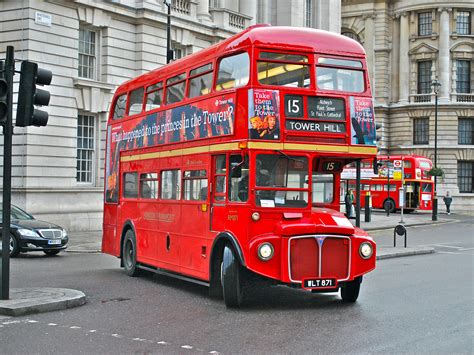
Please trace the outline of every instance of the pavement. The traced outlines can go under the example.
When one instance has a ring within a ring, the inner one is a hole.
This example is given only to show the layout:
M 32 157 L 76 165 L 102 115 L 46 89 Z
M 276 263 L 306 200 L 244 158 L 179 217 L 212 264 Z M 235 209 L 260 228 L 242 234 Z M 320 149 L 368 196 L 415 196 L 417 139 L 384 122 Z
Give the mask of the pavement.
M 10 300 L 0 300 L 0 315 L 13 316 L 20 316 L 33 313 L 55 311 L 80 306 L 86 303 L 86 296 L 80 291 L 68 289 L 52 288 L 19 288 L 10 290 Z M 440 213 L 437 221 L 432 221 L 431 211 L 419 211 L 409 214 L 404 214 L 402 223 L 400 213 L 387 215 L 382 211 L 374 211 L 371 215 L 371 222 L 365 222 L 363 212 L 360 217 L 360 227 L 368 232 L 376 230 L 393 230 L 397 225 L 402 224 L 407 228 L 420 225 L 429 225 L 441 223 L 450 223 L 455 221 L 455 217 Z M 69 245 L 66 253 L 100 253 L 101 247 L 101 231 L 93 232 L 72 232 L 69 236 Z M 403 237 L 399 237 L 400 247 L 377 247 L 377 260 L 397 257 L 401 257 L 434 253 L 434 249 L 425 247 L 403 247 Z M 355 225 L 355 219 L 349 219 Z

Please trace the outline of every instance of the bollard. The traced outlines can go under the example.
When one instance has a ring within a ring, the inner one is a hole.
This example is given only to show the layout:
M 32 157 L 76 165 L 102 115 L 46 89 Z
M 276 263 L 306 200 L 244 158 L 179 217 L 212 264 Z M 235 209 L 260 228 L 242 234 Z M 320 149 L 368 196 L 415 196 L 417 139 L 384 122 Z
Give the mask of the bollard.
M 407 231 L 405 226 L 401 224 L 400 224 L 396 226 L 394 230 L 394 247 L 396 247 L 396 235 L 403 236 L 404 236 L 404 247 L 407 248 Z
M 371 222 L 371 205 L 370 192 L 367 192 L 366 196 L 365 197 L 365 222 Z
M 437 221 L 438 219 L 438 200 L 436 196 L 435 197 L 432 202 L 432 219 L 433 221 Z

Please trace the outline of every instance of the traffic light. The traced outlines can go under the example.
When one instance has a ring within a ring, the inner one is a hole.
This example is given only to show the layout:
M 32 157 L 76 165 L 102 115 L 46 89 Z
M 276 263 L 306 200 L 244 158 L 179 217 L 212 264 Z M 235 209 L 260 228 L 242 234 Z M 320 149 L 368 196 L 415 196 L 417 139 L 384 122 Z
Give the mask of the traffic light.
M 36 88 L 36 84 L 41 85 L 48 85 L 51 83 L 52 75 L 51 71 L 39 68 L 37 64 L 29 61 L 23 61 L 21 67 L 21 73 L 18 97 L 17 113 L 16 122 L 16 126 L 22 127 L 31 126 L 46 126 L 48 121 L 48 113 L 45 111 L 35 109 L 34 105 L 47 106 L 50 100 L 50 95 L 49 91 Z
M 5 125 L 7 120 L 9 107 L 8 106 L 8 102 L 9 86 L 7 82 L 4 78 L 3 70 L 4 68 L 3 61 L 0 61 L 0 125 L 3 126 Z
M 381 150 L 380 149 L 379 145 L 382 138 L 381 134 L 379 134 L 376 132 L 382 129 L 382 124 L 378 123 L 375 124 L 376 133 L 376 137 L 377 151 Z M 378 158 L 374 158 L 373 165 L 373 173 L 376 175 L 378 175 L 379 168 L 384 164 L 376 159 Z

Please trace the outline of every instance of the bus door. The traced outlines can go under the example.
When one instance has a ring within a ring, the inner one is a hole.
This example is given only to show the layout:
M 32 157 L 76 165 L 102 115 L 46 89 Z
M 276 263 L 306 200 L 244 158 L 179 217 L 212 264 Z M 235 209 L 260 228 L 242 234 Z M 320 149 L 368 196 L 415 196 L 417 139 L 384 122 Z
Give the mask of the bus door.
M 226 193 L 226 182 L 227 162 L 227 158 L 225 154 L 212 156 L 211 195 L 211 200 L 210 223 L 209 227 L 211 231 L 224 231 L 226 223 L 227 216 Z
M 405 196 L 405 208 L 410 209 L 414 209 L 416 208 L 418 204 L 418 197 L 417 199 L 418 194 L 417 191 L 418 189 L 416 185 L 418 184 L 413 182 L 409 182 L 405 184 L 405 191 L 406 189 Z

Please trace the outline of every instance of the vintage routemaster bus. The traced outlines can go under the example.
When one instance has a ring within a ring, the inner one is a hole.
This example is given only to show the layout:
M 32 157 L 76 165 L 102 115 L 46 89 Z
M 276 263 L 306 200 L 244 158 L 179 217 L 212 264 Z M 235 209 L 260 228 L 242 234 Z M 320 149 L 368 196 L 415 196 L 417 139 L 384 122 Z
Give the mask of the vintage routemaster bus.
M 427 173 L 432 169 L 432 164 L 431 160 L 425 157 L 416 155 L 397 155 L 393 156 L 378 156 L 377 160 L 379 164 L 378 174 L 374 174 L 373 164 L 373 160 L 368 160 L 362 161 L 361 178 L 361 207 L 365 207 L 365 196 L 369 191 L 373 208 L 389 210 L 392 212 L 401 208 L 399 191 L 402 186 L 402 165 L 403 167 L 403 185 L 405 188 L 405 203 L 404 210 L 409 213 L 417 210 L 431 210 L 434 193 L 434 182 L 432 177 Z M 344 182 L 346 182 L 349 188 L 355 189 L 355 180 L 356 170 L 352 163 L 344 168 L 341 176 Z
M 236 307 L 241 304 L 249 285 L 273 283 L 320 292 L 341 292 L 342 300 L 353 302 L 357 300 L 363 275 L 374 269 L 376 245 L 366 232 L 353 226 L 339 211 L 340 172 L 345 165 L 355 160 L 372 158 L 376 156 L 374 112 L 364 49 L 357 42 L 337 34 L 311 29 L 257 25 L 206 49 L 147 73 L 125 83 L 116 90 L 107 126 L 105 194 L 102 251 L 121 258 L 121 264 L 128 275 L 134 276 L 143 269 L 165 274 L 209 286 L 211 295 L 224 298 L 227 307 Z

